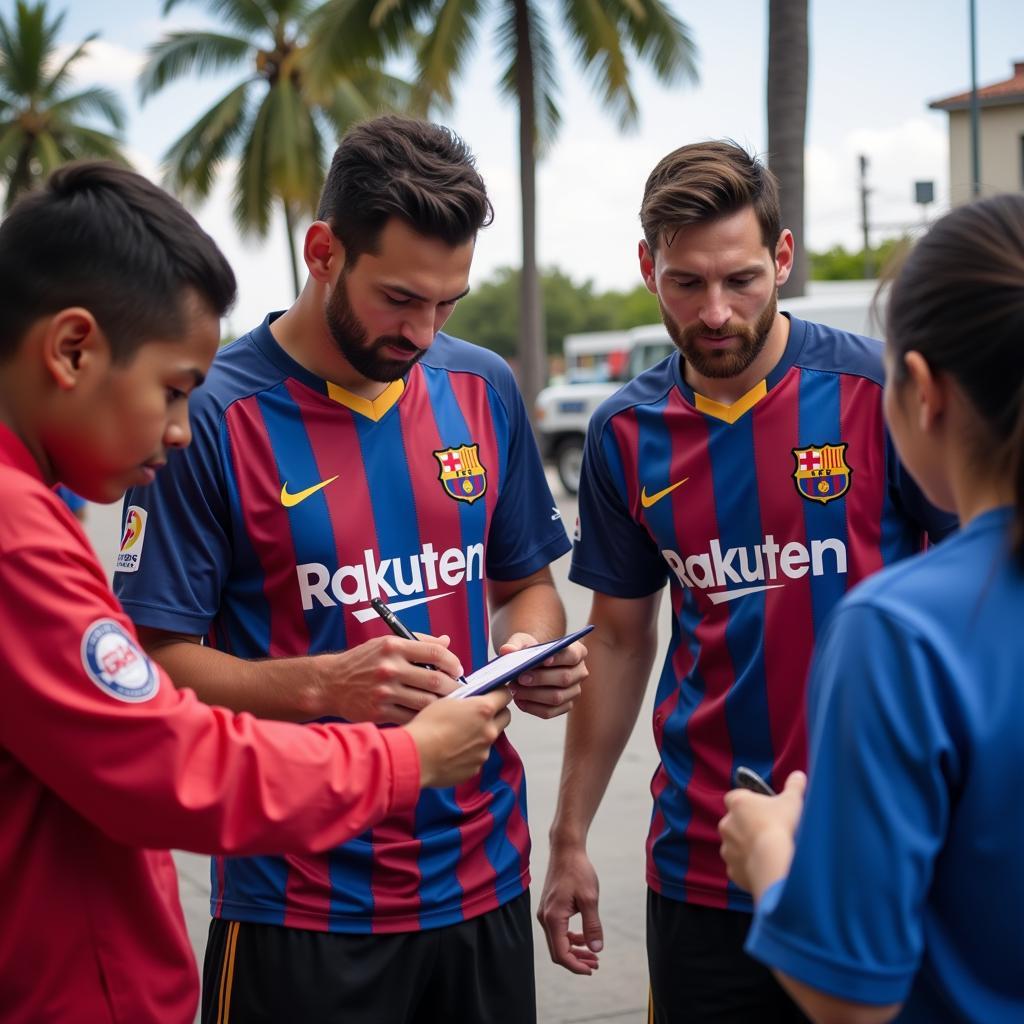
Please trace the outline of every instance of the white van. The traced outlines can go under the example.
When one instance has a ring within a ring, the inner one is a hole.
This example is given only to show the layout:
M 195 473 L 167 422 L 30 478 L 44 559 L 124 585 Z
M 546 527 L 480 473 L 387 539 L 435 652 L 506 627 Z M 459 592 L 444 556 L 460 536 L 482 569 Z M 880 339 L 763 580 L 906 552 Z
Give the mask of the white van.
M 585 434 L 591 415 L 602 402 L 621 387 L 622 380 L 596 380 L 573 382 L 570 377 L 566 382 L 549 386 L 538 395 L 534 417 L 538 440 L 543 457 L 554 464 L 562 484 L 570 494 L 575 494 L 578 488 Z M 780 308 L 804 319 L 871 337 L 881 337 L 880 318 L 884 311 L 884 302 L 875 312 L 874 303 L 877 281 L 842 281 L 838 282 L 810 282 L 806 296 L 780 300 Z M 580 349 L 607 347 L 628 350 L 627 381 L 673 352 L 674 346 L 661 323 L 633 328 L 627 332 L 597 332 L 593 335 L 567 336 Z

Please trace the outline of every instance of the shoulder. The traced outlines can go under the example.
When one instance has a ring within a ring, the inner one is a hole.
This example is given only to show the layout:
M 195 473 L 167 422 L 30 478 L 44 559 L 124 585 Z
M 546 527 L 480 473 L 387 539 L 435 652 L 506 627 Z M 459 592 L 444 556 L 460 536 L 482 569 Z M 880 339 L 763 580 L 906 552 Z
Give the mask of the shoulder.
M 52 550 L 76 548 L 86 539 L 78 522 L 69 509 L 56 493 L 41 482 L 10 466 L 0 465 L 0 490 L 5 500 L 0 503 L 0 558 L 22 548 L 47 548 Z
M 600 404 L 595 411 L 591 421 L 591 431 L 598 435 L 617 417 L 640 407 L 661 404 L 675 386 L 678 369 L 678 353 L 672 353 L 660 362 L 644 371 Z
M 796 365 L 804 369 L 822 371 L 861 377 L 880 385 L 884 384 L 883 343 L 879 340 L 809 321 L 804 321 L 790 314 L 791 338 L 801 337 L 800 351 L 795 361 Z
M 944 646 L 993 594 L 992 585 L 1002 572 L 1013 571 L 1006 558 L 1006 532 L 996 519 L 979 528 L 975 527 L 956 533 L 924 552 L 902 560 L 879 571 L 857 585 L 841 603 L 840 608 L 898 621 L 922 637 L 931 637 L 937 645 Z
M 265 344 L 261 344 L 263 333 L 269 334 L 268 322 L 264 323 L 222 347 L 217 354 L 206 379 L 201 387 L 196 390 L 190 400 L 190 416 L 201 421 L 219 418 L 234 403 L 279 385 L 287 375 L 268 357 Z
M 514 386 L 514 376 L 506 360 L 495 352 L 440 331 L 422 361 L 424 366 L 443 371 L 473 374 L 497 387 L 505 387 L 510 383 Z

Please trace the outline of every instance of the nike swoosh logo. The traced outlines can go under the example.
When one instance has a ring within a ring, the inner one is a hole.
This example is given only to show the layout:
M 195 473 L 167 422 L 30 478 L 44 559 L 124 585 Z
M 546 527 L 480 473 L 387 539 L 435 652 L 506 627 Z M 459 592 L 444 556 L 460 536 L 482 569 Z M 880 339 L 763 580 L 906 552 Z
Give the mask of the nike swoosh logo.
M 683 479 L 651 495 L 647 495 L 646 491 L 646 487 L 642 488 L 640 499 L 642 507 L 646 509 L 651 507 L 660 500 L 687 481 L 688 477 Z
M 299 504 L 337 479 L 337 474 L 301 491 L 293 493 L 289 493 L 287 487 L 287 483 L 283 483 L 280 498 L 281 503 L 285 508 L 290 508 Z

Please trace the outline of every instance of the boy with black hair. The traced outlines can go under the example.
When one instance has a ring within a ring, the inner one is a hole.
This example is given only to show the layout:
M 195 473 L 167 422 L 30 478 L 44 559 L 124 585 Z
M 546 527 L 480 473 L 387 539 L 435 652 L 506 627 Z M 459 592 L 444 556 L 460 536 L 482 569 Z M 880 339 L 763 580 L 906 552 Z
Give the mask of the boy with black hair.
M 37 1021 L 183 1024 L 192 1021 L 199 991 L 168 846 L 224 853 L 323 849 L 358 834 L 387 814 L 411 810 L 421 786 L 448 786 L 475 773 L 508 720 L 504 694 L 434 705 L 405 727 L 382 731 L 371 725 L 298 726 L 264 722 L 202 704 L 145 655 L 78 523 L 51 487 L 61 480 L 92 501 L 113 502 L 129 487 L 151 482 L 170 451 L 189 445 L 188 394 L 202 382 L 219 343 L 219 319 L 235 296 L 234 275 L 213 242 L 177 202 L 137 174 L 112 165 L 88 162 L 56 171 L 42 189 L 19 200 L 0 227 L 0 619 L 3 710 L 0 720 L 0 898 L 6 921 L 0 936 L 0 1014 L 7 1023 Z M 429 662 L 455 677 L 462 669 L 442 638 L 412 641 L 392 637 L 365 645 L 361 656 L 383 673 L 424 672 L 415 662 Z M 144 521 L 134 521 L 121 549 L 141 543 Z

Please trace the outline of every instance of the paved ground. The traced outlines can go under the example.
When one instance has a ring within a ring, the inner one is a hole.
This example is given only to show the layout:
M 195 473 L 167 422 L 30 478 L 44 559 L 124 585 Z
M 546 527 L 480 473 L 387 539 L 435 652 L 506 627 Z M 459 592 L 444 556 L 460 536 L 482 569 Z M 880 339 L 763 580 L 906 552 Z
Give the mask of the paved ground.
M 599 972 L 591 977 L 576 977 L 550 962 L 539 924 L 534 926 L 539 1017 L 540 1024 L 576 1024 L 593 1021 L 614 1023 L 646 1020 L 647 974 L 644 947 L 644 844 L 650 807 L 648 783 L 656 760 L 650 730 L 649 690 L 647 703 L 592 828 L 589 847 L 601 881 L 601 905 L 606 944 Z M 561 761 L 564 721 L 543 722 L 517 712 L 509 731 L 527 766 L 529 816 L 535 845 L 532 860 L 534 905 L 538 897 L 547 864 L 547 833 L 554 809 Z M 202 961 L 208 921 L 208 874 L 206 857 L 182 853 L 177 855 L 182 900 L 198 961 Z M 103 563 L 112 567 L 118 541 L 118 506 L 90 506 L 87 527 Z M 567 609 L 570 628 L 584 624 L 589 606 L 589 593 L 567 582 L 568 557 L 553 566 Z M 552 482 L 565 521 L 572 529 L 577 505 Z M 662 648 L 667 641 L 667 623 L 661 622 Z

